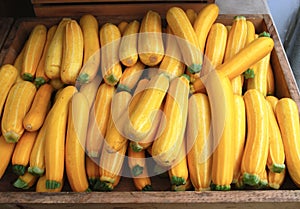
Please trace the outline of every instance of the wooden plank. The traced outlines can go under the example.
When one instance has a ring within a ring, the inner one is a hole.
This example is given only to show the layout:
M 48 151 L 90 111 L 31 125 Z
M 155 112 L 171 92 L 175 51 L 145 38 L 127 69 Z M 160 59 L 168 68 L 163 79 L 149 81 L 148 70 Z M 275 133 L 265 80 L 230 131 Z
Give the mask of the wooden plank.
M 32 4 L 48 4 L 67 3 L 110 3 L 114 2 L 119 3 L 127 3 L 129 4 L 133 2 L 149 2 L 153 3 L 162 2 L 166 3 L 166 1 L 164 0 L 151 0 L 153 1 L 147 0 L 131 0 L 133 1 L 127 0 L 92 0 L 88 1 L 80 0 L 31 0 Z M 213 3 L 216 1 L 212 0 L 184 0 L 186 1 L 180 0 L 172 0 L 167 2 L 167 3 L 178 2 L 188 2 L 205 3 Z
M 92 14 L 98 16 L 124 16 L 130 14 L 141 16 L 145 14 L 149 10 L 153 10 L 158 12 L 164 16 L 169 8 L 175 6 L 179 6 L 184 9 L 192 8 L 199 11 L 207 4 L 196 3 L 198 4 L 188 2 L 182 3 L 175 3 L 173 2 L 168 4 L 159 2 L 154 4 L 152 3 L 144 3 L 118 4 L 117 6 L 114 4 L 78 4 L 72 5 L 68 4 L 56 5 L 47 4 L 43 5 L 35 5 L 34 9 L 36 16 L 43 17 L 53 17 L 72 16 L 77 15 L 75 16 L 80 16 L 87 13 Z
M 13 24 L 14 18 L 8 17 L 0 17 L 0 52 L 2 48 L 8 35 Z M 2 63 L 2 59 L 0 55 L 0 64 Z
M 54 206 L 62 208 L 66 208 L 72 206 L 72 208 L 89 207 L 95 205 L 107 208 L 118 208 L 118 204 L 123 206 L 120 208 L 139 208 L 143 207 L 170 208 L 194 208 L 198 207 L 211 208 L 228 208 L 234 206 L 234 208 L 251 208 L 254 206 L 266 209 L 277 208 L 280 204 L 284 208 L 298 208 L 300 205 L 300 191 L 282 190 L 277 191 L 241 191 L 219 192 L 212 191 L 200 192 L 191 191 L 179 192 L 112 192 L 108 193 L 102 192 L 80 193 L 69 192 L 51 193 L 46 194 L 33 192 L 26 192 L 22 193 L 18 192 L 9 192 L 1 194 L 0 199 L 0 203 L 5 203 L 6 206 L 10 205 L 25 206 L 32 208 L 39 208 L 36 206 L 43 206 L 47 208 L 54 208 Z

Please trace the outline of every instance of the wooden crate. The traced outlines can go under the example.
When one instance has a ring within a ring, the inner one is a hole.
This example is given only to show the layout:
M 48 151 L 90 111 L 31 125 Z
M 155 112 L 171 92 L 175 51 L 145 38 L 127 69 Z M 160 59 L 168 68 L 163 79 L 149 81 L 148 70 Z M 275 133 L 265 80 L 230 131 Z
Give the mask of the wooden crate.
M 132 183 L 132 179 L 123 177 L 120 183 L 113 192 L 106 193 L 102 192 L 78 193 L 71 192 L 67 180 L 61 193 L 36 193 L 33 189 L 21 191 L 13 187 L 12 182 L 18 177 L 11 173 L 11 167 L 9 167 L 0 182 L 0 208 L 16 207 L 21 208 L 66 208 L 70 207 L 75 208 L 80 208 L 84 207 L 93 208 L 121 209 L 140 208 L 197 208 L 254 208 L 261 207 L 267 209 L 276 207 L 289 208 L 293 209 L 300 206 L 300 191 L 287 175 L 284 184 L 280 190 L 235 190 L 223 192 L 212 191 L 202 192 L 189 191 L 181 192 L 171 192 L 168 178 L 160 176 L 156 176 L 151 179 L 154 190 L 153 192 L 136 192 Z M 290 97 L 296 101 L 300 110 L 300 96 L 298 88 L 281 43 L 277 32 L 271 18 L 267 13 L 260 15 L 244 15 L 247 19 L 252 21 L 256 28 L 257 32 L 268 31 L 274 40 L 275 44 L 271 57 L 272 61 L 272 65 L 275 74 L 276 94 L 279 98 L 284 97 Z M 2 64 L 7 63 L 13 63 L 33 27 L 39 23 L 42 23 L 49 27 L 59 22 L 62 17 L 56 17 L 46 18 L 41 17 L 37 18 L 24 18 L 17 20 L 12 29 L 5 44 L 8 48 L 2 49 L 1 53 L 5 54 Z M 131 20 L 142 17 L 140 12 L 132 10 L 132 13 L 115 16 L 114 14 L 101 15 L 97 15 L 99 26 L 106 22 L 111 22 L 116 24 L 123 20 Z M 230 15 L 219 15 L 217 21 L 229 26 L 231 23 L 235 14 Z M 192 8 L 198 11 L 204 6 L 196 3 Z M 146 8 L 155 10 L 157 4 L 153 4 Z M 171 5 L 164 7 L 163 15 Z M 183 8 L 187 8 L 188 4 L 181 3 Z M 79 18 L 80 14 L 72 18 Z
M 13 24 L 14 18 L 10 17 L 0 17 L 0 52 L 2 48 L 6 39 Z M 0 53 L 0 63 L 2 62 L 1 55 Z
M 120 16 L 131 14 L 135 14 L 142 15 L 150 8 L 151 8 L 162 14 L 166 11 L 166 7 L 180 5 L 184 8 L 193 8 L 196 3 L 198 8 L 201 4 L 202 6 L 208 3 L 214 3 L 214 0 L 188 0 L 184 1 L 180 0 L 171 0 L 167 1 L 161 0 L 136 0 L 132 1 L 126 0 L 94 0 L 90 1 L 80 0 L 31 0 L 35 14 L 40 17 L 51 16 L 60 16 L 81 15 L 85 13 L 91 13 L 97 15 L 111 15 Z M 184 4 L 181 3 L 184 2 Z

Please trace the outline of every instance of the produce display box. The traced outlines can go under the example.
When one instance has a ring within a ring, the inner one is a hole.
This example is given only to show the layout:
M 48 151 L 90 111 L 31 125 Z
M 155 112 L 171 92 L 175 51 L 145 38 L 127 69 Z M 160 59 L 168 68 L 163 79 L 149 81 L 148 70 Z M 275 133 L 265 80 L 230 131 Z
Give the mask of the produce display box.
M 66 180 L 61 193 L 37 193 L 32 189 L 22 191 L 13 187 L 12 182 L 18 177 L 12 173 L 12 168 L 8 167 L 5 174 L 0 181 L 0 208 L 7 208 L 11 207 L 24 208 L 81 208 L 85 207 L 92 208 L 120 209 L 139 208 L 186 208 L 228 208 L 232 207 L 237 208 L 263 208 L 268 209 L 275 208 L 289 208 L 293 209 L 300 206 L 300 191 L 287 175 L 285 181 L 280 190 L 252 190 L 212 191 L 198 192 L 192 191 L 176 192 L 170 191 L 170 184 L 168 178 L 161 176 L 156 176 L 151 179 L 154 191 L 150 192 L 136 192 L 131 178 L 122 177 L 119 185 L 111 192 L 96 192 L 78 193 L 72 192 Z M 300 110 L 300 94 L 293 73 L 291 69 L 272 19 L 269 14 L 262 14 L 258 15 L 250 14 L 245 15 L 245 17 L 253 22 L 257 32 L 268 31 L 271 35 L 275 44 L 271 56 L 271 62 L 274 72 L 277 97 L 289 97 L 295 100 Z M 59 14 L 60 8 L 57 5 L 58 17 L 49 17 L 21 18 L 16 20 L 7 38 L 4 46 L 1 51 L 1 55 L 3 55 L 3 60 L 0 64 L 13 63 L 29 34 L 35 25 L 40 23 L 44 24 L 48 27 L 59 22 L 62 17 L 72 17 L 78 19 L 83 13 L 76 13 L 76 4 L 75 5 L 75 10 Z M 102 14 L 94 13 L 91 9 L 89 12 L 97 17 L 100 26 L 104 23 L 109 22 L 117 24 L 124 20 L 130 21 L 136 19 L 141 19 L 147 10 L 155 10 L 159 12 L 164 20 L 166 11 L 172 6 L 179 6 L 184 9 L 188 8 L 192 8 L 196 11 L 200 11 L 205 4 L 201 4 L 191 1 L 187 1 L 167 3 L 158 0 L 153 3 L 141 1 L 131 3 L 134 5 L 140 4 L 144 7 L 143 11 L 138 10 L 134 7 L 126 6 L 128 10 L 124 11 L 125 4 L 120 3 L 121 7 L 117 8 L 115 2 L 112 3 L 109 11 L 104 9 Z M 227 25 L 232 23 L 233 17 L 237 14 L 220 14 L 217 21 Z M 55 2 L 58 4 L 62 1 L 56 0 L 51 2 Z M 49 3 L 50 1 L 42 0 L 41 2 Z M 68 4 L 64 4 L 60 6 L 73 6 Z M 35 4 L 38 0 L 31 0 Z M 35 6 L 36 11 L 39 9 Z
M 2 48 L 6 39 L 13 24 L 14 18 L 10 17 L 0 17 L 0 52 Z M 3 55 L 2 57 L 0 53 L 0 64 L 2 61 L 1 56 L 3 59 Z

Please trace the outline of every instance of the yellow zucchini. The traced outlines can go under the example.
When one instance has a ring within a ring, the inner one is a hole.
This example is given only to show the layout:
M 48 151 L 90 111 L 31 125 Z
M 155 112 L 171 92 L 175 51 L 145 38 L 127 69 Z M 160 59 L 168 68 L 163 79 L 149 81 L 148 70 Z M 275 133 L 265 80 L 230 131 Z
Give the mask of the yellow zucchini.
M 68 181 L 71 187 L 72 191 L 77 192 L 83 192 L 89 190 L 89 185 L 85 170 L 85 149 L 87 130 L 89 118 L 89 105 L 87 99 L 82 93 L 78 92 L 74 94 L 69 103 L 68 112 L 67 132 L 66 136 L 65 153 L 65 164 Z
M 23 120 L 23 124 L 24 128 L 28 131 L 37 131 L 42 125 L 43 124 L 49 109 L 50 109 L 51 103 L 51 98 L 53 90 L 53 87 L 49 84 L 45 84 L 39 88 L 36 93 L 31 106 L 29 110 L 26 114 Z
M 300 131 L 299 116 L 298 107 L 296 103 L 293 99 L 289 98 L 281 98 L 277 103 L 275 110 L 275 114 L 278 122 L 282 138 L 284 147 L 286 164 L 289 174 L 292 180 L 296 185 L 298 187 L 300 187 L 300 171 L 297 166 L 300 161 L 300 145 L 299 141 L 300 137 Z
M 14 152 L 12 156 L 12 169 L 15 174 L 20 175 L 24 175 L 30 158 L 31 152 L 33 147 L 38 133 L 37 131 L 33 132 L 29 132 L 25 131 L 16 145 Z
M 210 132 L 211 122 L 211 114 L 209 101 L 207 95 L 201 93 L 197 93 L 192 95 L 189 99 L 188 114 L 187 127 L 186 131 L 187 143 L 187 156 L 189 173 L 191 182 L 194 187 L 196 191 L 210 190 L 212 165 L 212 144 Z
M 160 63 L 164 56 L 164 45 L 162 35 L 162 23 L 161 19 L 160 14 L 154 11 L 150 10 L 149 10 L 143 18 L 140 27 L 138 39 L 138 53 L 140 61 L 144 63 L 145 65 L 150 66 L 154 66 Z
M 28 81 L 21 81 L 14 84 L 9 93 L 5 105 L 1 123 L 2 133 L 8 142 L 16 143 L 22 135 L 24 131 L 23 120 L 26 114 L 29 110 L 33 100 L 36 92 L 36 88 L 34 84 Z
M 225 53 L 226 46 L 228 34 L 227 30 L 224 24 L 220 23 L 214 23 L 211 27 L 207 37 L 206 47 L 204 53 L 205 56 L 203 62 L 203 68 L 201 72 L 201 76 L 202 76 L 208 73 L 212 70 L 213 70 L 218 66 L 223 63 L 223 61 Z
M 139 21 L 135 20 L 133 20 L 126 27 L 122 36 L 119 51 L 119 56 L 121 63 L 127 67 L 129 67 L 135 65 L 138 60 L 138 34 L 140 25 Z
M 113 86 L 117 84 L 122 75 L 122 67 L 118 55 L 120 42 L 121 40 L 121 34 L 117 26 L 111 23 L 106 23 L 101 27 L 100 31 L 100 35 L 101 55 L 101 65 L 102 75 L 106 83 Z
M 62 89 L 65 85 L 61 80 L 60 78 L 54 78 L 56 79 L 51 79 L 49 82 L 50 85 L 56 90 L 58 90 Z
M 16 79 L 18 76 L 18 71 L 13 65 L 9 64 L 5 64 L 1 66 L 0 71 L 0 87 L 1 85 L 0 92 L 0 116 L 2 115 L 2 111 L 4 107 L 7 97 L 10 91 L 10 90 L 16 81 Z
M 271 65 L 271 63 L 268 64 L 267 73 L 267 95 L 274 95 L 275 93 L 275 79 L 273 69 Z
M 151 129 L 152 125 L 152 121 L 155 115 L 154 113 L 159 110 L 169 86 L 169 78 L 164 74 L 158 74 L 151 79 L 148 83 L 139 100 L 138 101 L 137 105 L 134 105 L 132 111 L 129 111 L 128 122 L 124 124 L 123 130 L 125 135 L 124 136 L 133 141 L 140 141 L 148 134 Z
M 47 119 L 47 127 L 45 135 L 45 160 L 47 180 L 46 181 L 46 189 L 52 189 L 59 188 L 61 183 L 60 183 L 64 173 L 64 169 L 65 141 L 68 111 L 68 106 L 69 102 L 72 97 L 77 91 L 76 86 L 67 86 L 59 93 L 58 97 L 47 116 L 46 121 Z
M 62 190 L 63 184 L 64 183 L 63 180 L 59 183 L 61 184 L 60 187 L 59 187 L 55 189 L 47 189 L 46 186 L 46 175 L 42 175 L 44 176 L 39 177 L 36 184 L 36 188 L 35 191 L 38 192 L 60 192 Z
M 61 67 L 60 72 L 60 77 L 63 83 L 75 85 L 78 76 L 82 66 L 83 60 L 84 43 L 82 31 L 80 26 L 77 22 L 76 20 L 71 20 L 66 24 L 65 29 L 65 34 L 63 44 L 63 51 Z
M 211 120 L 213 132 L 213 147 L 212 178 L 212 190 L 227 190 L 231 189 L 231 185 L 233 177 L 233 171 L 234 159 L 233 150 L 234 150 L 233 131 L 232 130 L 234 126 L 234 104 L 233 93 L 230 81 L 228 77 L 221 71 L 211 71 L 213 72 L 208 74 L 206 89 L 210 105 L 211 113 Z
M 194 29 L 185 12 L 181 8 L 177 7 L 172 7 L 167 11 L 166 18 L 167 22 L 174 34 L 177 38 L 177 42 L 182 53 L 183 60 L 188 69 L 191 73 L 197 73 L 201 71 L 202 65 L 202 59 L 203 57 L 199 47 L 198 39 Z
M 122 36 L 124 32 L 129 23 L 126 21 L 122 21 L 117 25 L 120 31 L 120 32 Z
M 45 71 L 45 61 L 47 53 L 49 46 L 50 43 L 56 31 L 57 27 L 57 25 L 52 25 L 47 32 L 47 36 L 46 39 L 45 44 L 42 55 L 38 64 L 36 71 L 34 82 L 37 87 L 39 87 L 47 82 L 48 82 L 49 78 L 46 76 Z
M 38 177 L 33 175 L 28 172 L 25 172 L 23 175 L 19 176 L 17 180 L 13 183 L 13 186 L 17 188 L 26 190 L 32 187 L 36 182 L 38 178 Z
M 279 100 L 276 96 L 274 96 L 268 95 L 270 96 L 266 96 L 266 100 L 271 104 L 272 108 L 272 109 L 275 113 L 275 110 L 277 103 Z
M 192 25 L 193 25 L 196 19 L 198 14 L 197 13 L 194 9 L 188 8 L 190 9 L 186 9 L 185 12 L 188 18 Z
M 33 147 L 31 153 L 29 161 L 28 173 L 29 172 L 34 175 L 40 176 L 44 175 L 45 169 L 45 141 L 47 126 L 47 124 L 46 119 L 39 131 L 37 136 Z
M 22 49 L 17 56 L 13 64 L 13 65 L 17 70 L 18 73 L 17 74 L 16 82 L 23 81 L 23 78 L 21 76 L 22 67 L 23 63 L 23 59 L 26 46 L 26 41 L 25 44 L 24 44 Z
M 230 31 L 228 35 L 228 37 L 225 54 L 224 57 L 224 62 L 225 62 L 230 59 L 235 55 L 242 49 L 243 49 L 246 43 L 247 33 L 247 27 L 246 18 L 243 16 L 236 16 L 233 23 Z M 242 95 L 243 77 L 242 75 L 238 75 L 238 76 L 231 79 L 232 87 L 235 94 Z
M 232 131 L 233 131 L 233 138 L 235 150 L 234 155 L 234 164 L 233 179 L 233 183 L 239 182 L 238 181 L 241 174 L 240 172 L 241 170 L 241 163 L 244 151 L 244 147 L 246 138 L 246 115 L 245 104 L 242 96 L 235 93 L 234 98 L 234 107 L 235 111 L 234 116 L 234 127 Z
M 102 148 L 102 144 L 106 133 L 108 122 L 110 115 L 110 111 L 112 98 L 115 93 L 115 88 L 105 83 L 102 83 L 98 89 L 95 99 L 94 103 L 90 111 L 90 115 L 89 122 L 87 137 L 86 146 L 86 151 L 88 155 L 88 156 L 96 158 L 99 157 Z
M 104 144 L 102 150 L 99 164 L 100 168 L 100 181 L 104 183 L 105 184 L 114 184 L 117 176 L 121 175 L 122 168 L 125 157 L 125 155 L 127 148 L 128 143 L 125 143 L 121 149 L 117 152 L 108 152 L 109 149 L 106 148 L 107 144 Z
M 230 80 L 246 71 L 246 70 L 265 56 L 272 51 L 272 50 L 274 46 L 274 42 L 272 38 L 266 37 L 259 37 L 246 46 L 230 59 L 224 62 L 216 68 L 217 70 L 222 71 L 225 75 L 229 77 Z M 193 83 L 192 90 L 194 92 L 198 92 L 203 90 L 205 86 L 205 78 L 199 78 Z
M 92 80 L 88 83 L 81 85 L 79 91 L 80 92 L 86 96 L 88 100 L 89 104 L 89 109 L 91 108 L 94 102 L 97 92 L 98 89 L 100 85 L 101 81 L 101 77 L 100 75 L 96 75 L 93 80 Z
M 283 183 L 285 179 L 286 173 L 286 169 L 285 169 L 280 173 L 276 173 L 269 171 L 268 174 L 268 184 L 270 188 L 275 189 L 279 189 Z
M 247 32 L 246 41 L 245 45 L 247 45 L 252 42 L 255 38 L 255 27 L 253 23 L 254 22 L 249 21 L 251 20 L 246 20 L 247 28 Z
M 108 123 L 104 142 L 105 141 L 106 147 L 108 152 L 114 152 L 118 151 L 126 144 L 128 140 L 127 139 L 122 132 L 123 123 L 128 121 L 123 121 L 122 115 L 125 114 L 125 109 L 126 111 L 132 96 L 130 93 L 126 91 L 120 91 L 122 92 L 118 92 L 113 96 L 111 104 L 111 111 Z
M 38 64 L 42 56 L 44 47 L 46 42 L 47 33 L 47 29 L 45 25 L 41 24 L 37 24 L 32 30 L 27 41 L 23 59 L 22 68 L 22 72 L 21 72 L 23 80 L 33 81 L 34 79 Z
M 243 182 L 248 185 L 255 186 L 259 184 L 260 180 L 260 175 L 265 169 L 267 162 L 269 146 L 269 118 L 267 106 L 267 102 L 262 94 L 258 90 L 254 89 L 251 89 L 246 91 L 243 97 L 245 102 L 247 123 L 247 131 L 246 142 L 241 165 L 241 170 L 243 177 Z
M 267 94 L 267 76 L 268 68 L 270 63 L 270 59 L 271 53 L 269 53 L 261 59 L 253 66 L 253 70 L 255 75 L 254 78 L 251 78 L 247 80 L 247 89 L 255 89 L 259 90 L 265 97 Z M 263 33 L 262 33 L 258 36 L 266 37 L 270 37 L 270 34 L 269 34 L 265 32 Z
M 187 159 L 186 154 L 187 156 L 186 147 L 186 140 L 184 139 L 180 149 L 180 151 L 178 155 L 177 160 L 170 168 L 168 171 L 168 173 L 171 185 L 177 185 L 175 186 L 184 185 L 187 183 L 189 176 L 189 172 L 188 168 Z
M 278 173 L 282 172 L 285 168 L 285 155 L 283 143 L 278 123 L 276 118 L 275 113 L 269 101 L 267 101 L 268 114 L 269 122 L 269 150 L 267 162 L 267 165 L 270 171 L 277 173 Z
M 171 80 L 175 77 L 179 77 L 180 76 L 184 73 L 185 69 L 185 65 L 183 62 L 181 52 L 178 45 L 176 41 L 176 38 L 173 33 L 170 27 L 167 27 L 166 32 L 167 32 L 166 37 L 166 46 L 165 55 L 162 61 L 159 66 L 159 71 L 157 72 L 163 72 L 167 73 Z
M 137 61 L 133 66 L 125 68 L 125 69 L 120 79 L 118 86 L 118 90 L 125 90 L 129 92 L 130 92 L 133 90 L 144 71 L 145 66 L 141 61 Z
M 163 118 L 160 123 L 158 131 L 159 137 L 153 142 L 152 149 L 152 156 L 155 161 L 160 165 L 165 166 L 173 166 L 180 152 L 181 146 L 184 139 L 184 135 L 186 127 L 187 115 L 188 104 L 189 90 L 189 78 L 185 74 L 180 77 L 173 79 L 170 84 L 164 105 L 163 112 Z
M 93 188 L 95 185 L 100 176 L 99 171 L 99 166 L 98 164 L 99 160 L 97 159 L 90 158 L 90 157 L 86 155 L 85 160 L 85 169 L 89 184 L 90 188 Z
M 1 162 L 0 167 L 0 179 L 1 179 L 5 172 L 10 162 L 11 162 L 11 158 L 13 154 L 16 143 L 8 143 L 2 135 L 0 137 L 0 158 Z
M 84 14 L 80 19 L 79 23 L 82 30 L 83 38 L 84 55 L 83 60 L 83 65 L 78 77 L 77 80 L 80 84 L 87 83 L 88 83 L 93 80 L 97 73 L 100 66 L 100 44 L 98 32 L 99 31 L 98 26 L 98 22 L 97 20 L 93 15 L 89 14 Z
M 204 53 L 205 45 L 208 34 L 211 27 L 214 23 L 218 16 L 219 12 L 219 8 L 217 4 L 212 3 L 207 5 L 203 8 L 200 10 L 194 23 L 193 26 L 194 29 L 198 40 L 200 51 L 202 54 Z
M 56 30 L 50 43 L 48 49 L 46 53 L 45 64 L 45 73 L 46 75 L 49 79 L 60 78 L 60 72 L 62 59 L 63 53 L 63 43 L 64 41 L 66 24 L 72 20 L 69 18 L 62 18 L 58 25 Z
M 147 164 L 146 151 L 144 150 L 140 152 L 135 152 L 129 145 L 128 150 L 128 164 L 132 177 L 136 190 L 141 191 L 151 191 L 152 189 L 151 180 L 149 174 L 148 176 Z

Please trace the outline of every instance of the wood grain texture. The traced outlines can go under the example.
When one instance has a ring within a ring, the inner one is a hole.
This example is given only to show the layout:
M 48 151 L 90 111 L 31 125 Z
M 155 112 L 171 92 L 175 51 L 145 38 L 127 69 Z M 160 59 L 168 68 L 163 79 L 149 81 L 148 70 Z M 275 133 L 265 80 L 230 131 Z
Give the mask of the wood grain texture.
M 14 18 L 10 17 L 0 17 L 0 52 L 8 35 L 13 24 Z M 0 58 L 0 65 L 2 61 L 1 58 L 0 56 Z

